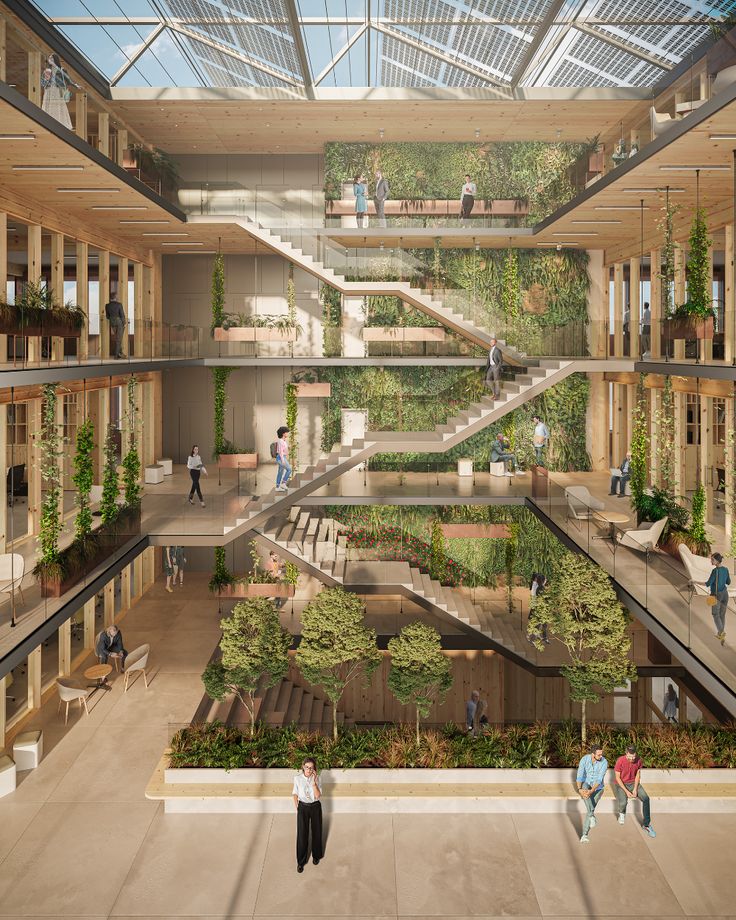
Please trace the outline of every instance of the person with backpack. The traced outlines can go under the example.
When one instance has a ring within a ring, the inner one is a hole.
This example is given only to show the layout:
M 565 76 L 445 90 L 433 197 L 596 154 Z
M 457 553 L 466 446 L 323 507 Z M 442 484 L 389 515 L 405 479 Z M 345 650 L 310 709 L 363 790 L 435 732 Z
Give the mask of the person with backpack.
M 711 555 L 711 562 L 714 567 L 707 581 L 705 586 L 710 589 L 710 595 L 713 599 L 712 608 L 712 614 L 716 629 L 716 638 L 720 640 L 721 644 L 725 646 L 725 616 L 729 598 L 728 587 L 730 583 L 730 575 L 727 567 L 722 565 L 723 558 L 721 554 L 716 552 Z
M 270 451 L 272 458 L 276 459 L 278 467 L 275 491 L 288 492 L 287 483 L 292 474 L 292 468 L 289 462 L 288 455 L 288 440 L 289 428 L 285 426 L 280 426 L 277 431 L 277 440 L 270 445 Z

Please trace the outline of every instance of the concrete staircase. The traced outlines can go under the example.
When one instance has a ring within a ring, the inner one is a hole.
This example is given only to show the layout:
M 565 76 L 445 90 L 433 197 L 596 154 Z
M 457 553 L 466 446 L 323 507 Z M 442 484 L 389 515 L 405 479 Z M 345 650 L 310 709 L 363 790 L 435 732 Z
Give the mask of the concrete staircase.
M 303 569 L 330 586 L 341 586 L 354 591 L 369 587 L 373 593 L 401 594 L 423 607 L 446 618 L 466 631 L 480 632 L 501 652 L 510 657 L 527 661 L 533 658 L 533 651 L 520 624 L 504 613 L 472 602 L 468 589 L 443 586 L 409 563 L 352 562 L 347 559 L 347 537 L 338 533 L 339 527 L 336 521 L 298 508 L 292 511 L 293 520 L 270 523 L 258 534 L 266 543 L 302 563 Z

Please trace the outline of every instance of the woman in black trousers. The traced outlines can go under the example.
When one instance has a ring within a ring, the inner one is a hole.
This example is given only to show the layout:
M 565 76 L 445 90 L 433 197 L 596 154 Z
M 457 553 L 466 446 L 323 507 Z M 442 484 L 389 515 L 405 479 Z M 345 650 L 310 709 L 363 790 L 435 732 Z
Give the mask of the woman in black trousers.
M 205 506 L 199 482 L 201 473 L 208 475 L 200 455 L 198 446 L 194 445 L 188 458 L 187 464 L 192 482 L 191 489 L 188 498 L 190 504 L 193 504 L 193 497 L 196 491 L 202 507 L 206 507 Z
M 299 773 L 295 776 L 292 793 L 297 815 L 297 843 L 296 847 L 297 863 L 297 871 L 301 874 L 308 859 L 309 845 L 309 835 L 311 827 L 313 864 L 317 866 L 323 854 L 322 831 L 321 788 L 315 760 L 311 758 L 306 758 Z

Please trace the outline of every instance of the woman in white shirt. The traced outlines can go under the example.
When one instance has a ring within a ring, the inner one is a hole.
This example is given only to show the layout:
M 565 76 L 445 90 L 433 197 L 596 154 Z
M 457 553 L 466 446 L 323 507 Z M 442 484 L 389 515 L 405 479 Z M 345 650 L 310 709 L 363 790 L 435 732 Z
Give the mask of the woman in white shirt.
M 470 175 L 466 173 L 465 182 L 462 188 L 460 199 L 461 203 L 461 219 L 465 220 L 469 219 L 472 211 L 477 190 L 475 183 L 471 181 Z
M 313 864 L 317 866 L 323 854 L 322 834 L 321 786 L 315 760 L 307 757 L 303 762 L 302 769 L 295 775 L 292 794 L 297 814 L 297 842 L 296 846 L 297 870 L 301 874 L 308 859 L 310 826 L 311 827 Z
M 196 491 L 200 501 L 201 506 L 206 507 L 204 502 L 200 486 L 200 474 L 208 475 L 199 452 L 198 445 L 193 445 L 192 449 L 187 461 L 187 465 L 192 482 L 192 484 L 188 499 L 190 504 L 193 504 L 193 497 Z

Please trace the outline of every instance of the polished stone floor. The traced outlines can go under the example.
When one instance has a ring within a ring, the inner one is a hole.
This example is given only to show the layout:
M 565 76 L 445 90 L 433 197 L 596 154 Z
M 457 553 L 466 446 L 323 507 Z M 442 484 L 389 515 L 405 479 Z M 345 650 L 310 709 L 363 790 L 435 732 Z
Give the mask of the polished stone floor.
M 361 918 L 618 917 L 736 917 L 736 883 L 733 842 L 736 837 L 736 815 L 653 815 L 658 837 L 650 841 L 632 819 L 623 827 L 603 814 L 588 846 L 579 845 L 579 818 L 560 815 L 342 815 L 327 819 L 326 859 L 297 876 L 294 853 L 295 821 L 290 815 L 164 815 L 161 804 L 145 800 L 144 789 L 171 731 L 190 717 L 201 695 L 199 676 L 218 637 L 218 612 L 200 580 L 193 579 L 169 596 L 159 581 L 120 622 L 128 650 L 145 641 L 152 645 L 149 690 L 139 678 L 124 696 L 120 678 L 113 675 L 113 690 L 93 697 L 89 718 L 74 710 L 66 729 L 52 697 L 32 723 L 43 727 L 47 755 L 38 769 L 24 775 L 16 793 L 0 801 L 0 917 L 107 918 Z

